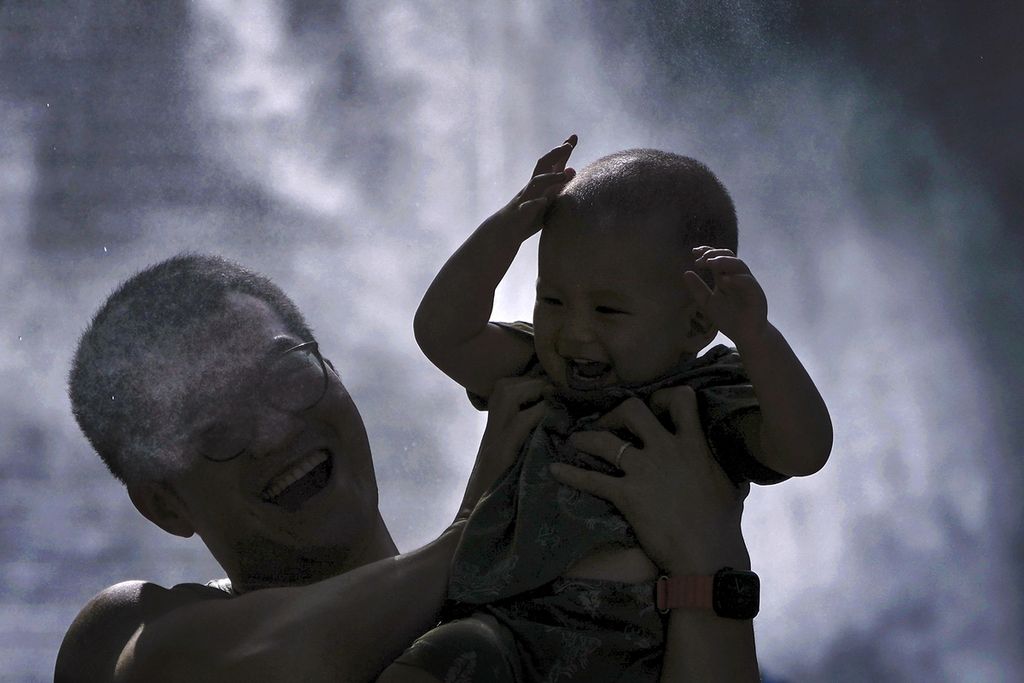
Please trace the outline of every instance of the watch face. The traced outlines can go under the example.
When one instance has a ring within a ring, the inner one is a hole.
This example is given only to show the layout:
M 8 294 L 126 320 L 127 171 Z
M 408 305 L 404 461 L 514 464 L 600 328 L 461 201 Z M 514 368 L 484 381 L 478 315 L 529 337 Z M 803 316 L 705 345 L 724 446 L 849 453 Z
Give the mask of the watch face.
M 759 578 L 754 572 L 724 568 L 715 573 L 714 577 L 713 596 L 713 607 L 716 614 L 723 617 L 739 619 L 752 619 L 759 612 Z

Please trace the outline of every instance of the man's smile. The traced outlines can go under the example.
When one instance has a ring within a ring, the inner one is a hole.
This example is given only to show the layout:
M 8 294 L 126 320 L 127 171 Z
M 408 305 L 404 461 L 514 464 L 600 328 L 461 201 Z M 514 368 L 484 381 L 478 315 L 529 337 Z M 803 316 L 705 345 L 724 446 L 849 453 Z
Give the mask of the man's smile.
M 333 472 L 333 454 L 328 448 L 321 448 L 309 453 L 272 478 L 264 487 L 261 495 L 264 501 L 284 508 L 289 511 L 295 511 L 304 503 L 325 488 Z

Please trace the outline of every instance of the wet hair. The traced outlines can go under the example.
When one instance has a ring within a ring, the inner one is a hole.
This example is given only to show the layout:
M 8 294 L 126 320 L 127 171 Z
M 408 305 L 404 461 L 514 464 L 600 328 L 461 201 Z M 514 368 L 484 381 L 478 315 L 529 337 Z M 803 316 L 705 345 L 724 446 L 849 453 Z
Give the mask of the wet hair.
M 87 439 L 114 476 L 124 483 L 159 479 L 182 467 L 172 443 L 188 391 L 171 387 L 183 366 L 210 344 L 196 334 L 223 312 L 229 292 L 248 294 L 268 304 L 283 320 L 289 332 L 304 340 L 312 340 L 312 334 L 296 305 L 269 279 L 232 262 L 216 256 L 185 253 L 148 267 L 122 283 L 105 301 L 80 338 L 70 369 L 68 387 L 74 416 Z
M 569 213 L 587 224 L 627 226 L 646 219 L 663 220 L 680 240 L 680 246 L 686 249 L 704 245 L 737 250 L 737 218 L 734 204 L 724 185 L 707 166 L 692 158 L 659 150 L 642 148 L 624 150 L 601 158 L 583 168 L 563 189 L 553 203 L 546 218 L 549 222 Z

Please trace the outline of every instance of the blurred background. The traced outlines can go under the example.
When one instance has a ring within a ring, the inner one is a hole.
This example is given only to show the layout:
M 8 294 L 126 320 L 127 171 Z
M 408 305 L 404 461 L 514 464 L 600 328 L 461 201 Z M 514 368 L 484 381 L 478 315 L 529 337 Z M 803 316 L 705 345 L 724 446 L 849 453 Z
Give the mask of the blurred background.
M 186 249 L 220 253 L 270 275 L 296 300 L 343 373 L 365 417 L 376 457 L 383 510 L 401 548 L 408 550 L 434 537 L 454 515 L 483 424 L 460 390 L 419 355 L 410 326 L 419 297 L 449 252 L 525 182 L 537 156 L 575 131 L 580 135 L 574 166 L 626 147 L 654 146 L 701 158 L 719 174 L 736 199 L 741 225 L 740 251 L 768 291 L 772 320 L 789 338 L 829 402 L 837 433 L 831 461 L 818 475 L 750 493 L 744 529 L 763 587 L 762 612 L 755 622 L 761 666 L 774 681 L 1012 681 L 1024 670 L 1021 415 L 1022 236 L 1014 222 L 1022 213 L 1022 9 L 1017 2 L 609 2 L 216 0 L 7 2 L 0 3 L 0 603 L 0 680 L 48 681 L 63 632 L 88 597 L 117 580 L 144 578 L 166 585 L 221 576 L 199 541 L 170 537 L 144 521 L 89 448 L 70 415 L 64 384 L 76 338 L 107 293 L 138 269 Z M 498 296 L 495 319 L 530 319 L 536 245 L 528 242 Z

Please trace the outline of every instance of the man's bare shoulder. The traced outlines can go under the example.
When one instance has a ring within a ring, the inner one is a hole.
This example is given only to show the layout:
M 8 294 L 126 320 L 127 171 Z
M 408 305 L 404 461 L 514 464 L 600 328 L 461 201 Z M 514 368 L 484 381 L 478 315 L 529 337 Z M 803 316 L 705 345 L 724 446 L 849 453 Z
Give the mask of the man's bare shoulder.
M 223 591 L 198 584 L 182 584 L 169 589 L 152 583 L 141 581 L 126 581 L 112 586 L 99 593 L 85 605 L 67 631 L 58 654 L 55 671 L 55 683 L 78 681 L 95 681 L 114 680 L 114 672 L 118 659 L 128 643 L 141 626 L 159 619 L 177 609 L 203 601 L 227 599 L 228 595 Z

